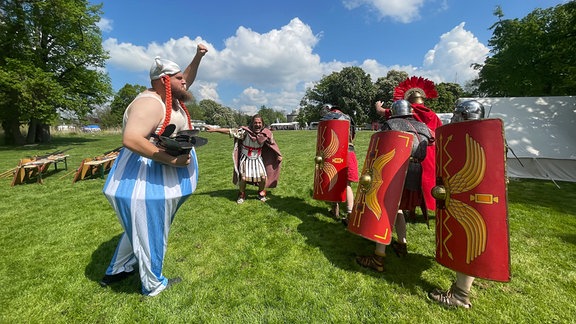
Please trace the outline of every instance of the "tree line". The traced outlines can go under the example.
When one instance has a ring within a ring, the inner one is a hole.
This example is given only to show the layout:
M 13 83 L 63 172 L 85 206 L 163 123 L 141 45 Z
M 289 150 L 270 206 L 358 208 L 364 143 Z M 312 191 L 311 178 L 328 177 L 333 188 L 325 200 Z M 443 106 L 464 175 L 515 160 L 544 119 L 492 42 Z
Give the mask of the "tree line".
M 206 99 L 199 102 L 192 96 L 192 100 L 188 101 L 184 103 L 190 114 L 191 120 L 200 120 L 210 125 L 216 125 L 224 127 L 235 127 L 249 124 L 251 116 L 242 113 L 237 110 L 222 105 L 213 100 Z M 117 92 L 109 106 L 96 112 L 93 116 L 93 119 L 98 120 L 101 125 L 106 128 L 118 127 L 122 125 L 123 114 L 126 108 L 130 103 L 138 94 L 146 89 L 146 86 L 127 84 Z M 286 122 L 286 116 L 280 112 L 262 105 L 257 111 L 269 125 L 275 121 Z
M 104 127 L 120 126 L 123 112 L 129 102 L 145 87 L 127 84 L 114 95 L 109 77 L 104 71 L 105 61 L 109 58 L 102 46 L 102 36 L 97 24 L 100 19 L 102 5 L 92 5 L 86 0 L 2 0 L 0 4 L 0 120 L 6 144 L 45 143 L 50 141 L 50 129 L 64 114 L 83 122 L 95 116 Z M 574 95 L 576 91 L 576 23 L 576 0 L 545 9 L 537 9 L 520 19 L 505 19 L 500 6 L 493 11 L 497 21 L 490 28 L 492 36 L 488 43 L 491 48 L 489 58 L 472 66 L 478 70 L 478 77 L 466 84 L 464 89 L 458 83 L 437 83 L 438 98 L 427 101 L 427 105 L 437 112 L 450 112 L 457 98 L 465 96 L 485 97 L 520 96 L 551 96 Z M 302 123 L 319 120 L 319 107 L 324 103 L 337 104 L 344 112 L 354 117 L 359 124 L 379 119 L 372 108 L 376 99 L 391 104 L 394 87 L 410 76 L 405 72 L 392 70 L 372 83 L 371 76 L 359 67 L 351 66 L 325 76 L 305 92 L 298 108 L 298 121 Z M 247 125 L 249 117 L 232 108 L 223 106 L 212 100 L 193 101 L 186 103 L 193 119 L 203 120 L 210 124 L 225 126 Z M 268 123 L 286 121 L 284 114 L 263 105 L 258 111 Z M 23 136 L 23 126 L 28 128 Z

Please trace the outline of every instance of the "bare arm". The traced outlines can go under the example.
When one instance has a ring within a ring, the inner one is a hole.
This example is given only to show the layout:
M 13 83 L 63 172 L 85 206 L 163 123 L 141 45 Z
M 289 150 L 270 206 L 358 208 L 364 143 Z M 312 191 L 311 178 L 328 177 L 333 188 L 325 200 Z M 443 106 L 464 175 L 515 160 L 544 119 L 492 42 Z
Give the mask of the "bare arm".
M 230 133 L 230 129 L 228 128 L 214 128 L 212 127 L 207 125 L 205 128 L 207 132 L 217 132 L 225 134 L 229 134 Z
M 389 109 L 383 108 L 383 104 L 382 101 L 376 101 L 375 105 L 375 109 L 377 114 L 383 117 L 387 117 L 389 114 Z
M 201 44 L 198 44 L 196 54 L 190 64 L 186 68 L 183 74 L 186 81 L 186 90 L 190 87 L 196 78 L 198 69 L 201 61 L 203 57 L 208 51 L 205 45 Z
M 132 104 L 128 113 L 128 120 L 123 131 L 123 136 L 122 140 L 125 147 L 138 154 L 144 157 L 149 158 L 155 161 L 174 166 L 185 166 L 190 163 L 190 159 L 189 155 L 182 155 L 175 157 L 170 155 L 149 141 L 150 134 L 155 131 L 157 126 L 161 121 L 163 117 L 163 107 L 157 100 L 150 98 L 140 98 Z

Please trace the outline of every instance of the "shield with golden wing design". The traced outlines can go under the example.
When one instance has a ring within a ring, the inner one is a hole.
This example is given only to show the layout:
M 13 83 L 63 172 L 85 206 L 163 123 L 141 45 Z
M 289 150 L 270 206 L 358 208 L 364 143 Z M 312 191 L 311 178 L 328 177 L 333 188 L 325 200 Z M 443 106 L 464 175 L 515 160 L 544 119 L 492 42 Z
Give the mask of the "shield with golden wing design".
M 348 223 L 348 230 L 351 232 L 378 243 L 390 245 L 392 230 L 402 195 L 404 183 L 411 151 L 413 138 L 412 134 L 405 132 L 388 130 L 375 133 L 371 138 L 355 198 L 354 207 Z
M 346 200 L 347 173 L 348 171 L 348 141 L 350 124 L 348 120 L 326 120 L 320 122 L 317 131 L 317 148 L 315 160 L 314 188 L 313 199 L 332 202 L 342 202 Z
M 472 276 L 492 280 L 505 282 L 510 280 L 509 230 L 508 226 L 507 195 L 505 161 L 506 157 L 503 124 L 501 119 L 485 119 L 448 124 L 436 129 L 436 138 L 437 186 L 431 191 L 437 200 L 436 219 L 436 260 L 448 268 Z

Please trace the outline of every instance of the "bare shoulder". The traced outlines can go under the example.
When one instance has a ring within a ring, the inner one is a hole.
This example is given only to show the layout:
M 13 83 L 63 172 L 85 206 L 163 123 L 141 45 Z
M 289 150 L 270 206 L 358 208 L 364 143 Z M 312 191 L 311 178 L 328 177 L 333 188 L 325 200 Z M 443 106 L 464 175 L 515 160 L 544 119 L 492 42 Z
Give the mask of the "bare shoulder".
M 161 97 L 154 92 L 150 91 L 146 91 L 142 93 L 130 104 L 128 113 L 131 115 L 138 115 L 142 114 L 155 116 L 154 115 L 162 116 L 164 112 L 164 106 Z

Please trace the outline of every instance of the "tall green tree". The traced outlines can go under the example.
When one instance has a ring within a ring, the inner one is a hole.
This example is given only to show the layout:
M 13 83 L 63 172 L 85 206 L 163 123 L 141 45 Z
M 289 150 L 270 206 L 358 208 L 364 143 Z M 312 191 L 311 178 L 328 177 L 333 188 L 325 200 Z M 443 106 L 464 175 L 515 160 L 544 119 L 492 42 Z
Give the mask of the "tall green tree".
M 108 56 L 102 46 L 101 30 L 95 25 L 100 19 L 100 5 L 91 5 L 85 0 L 2 0 L 0 6 L 0 90 L 0 121 L 5 134 L 5 141 L 10 144 L 18 144 L 50 141 L 49 125 L 57 119 L 59 109 L 73 113 L 80 117 L 84 116 L 96 106 L 104 103 L 112 92 L 109 77 L 102 69 Z M 28 125 L 28 133 L 25 139 L 19 128 L 23 123 Z
M 122 126 L 124 112 L 128 106 L 136 97 L 139 93 L 147 89 L 147 87 L 140 85 L 125 84 L 115 95 L 110 105 L 107 116 L 101 116 L 102 126 L 107 127 L 117 127 Z
M 249 124 L 251 120 L 251 116 L 248 115 L 240 112 L 236 110 L 232 110 L 233 112 L 233 114 L 234 124 L 230 125 L 231 126 L 236 126 L 249 125 Z
M 336 72 L 324 77 L 312 88 L 308 89 L 300 105 L 300 109 L 302 116 L 306 116 L 312 120 L 318 120 L 320 117 L 320 109 L 324 103 L 328 103 L 338 106 L 340 110 L 354 118 L 357 124 L 363 123 L 368 121 L 370 111 L 373 105 L 375 94 L 375 89 L 368 74 L 360 67 L 345 67 L 340 72 Z M 299 121 L 304 118 L 298 118 Z
M 456 100 L 465 96 L 465 92 L 459 84 L 453 83 L 440 83 L 436 85 L 436 89 L 438 93 L 438 97 L 433 99 L 426 100 L 427 107 L 431 109 L 437 113 L 448 113 L 453 111 Z
M 204 113 L 206 123 L 212 125 L 217 125 L 225 127 L 230 127 L 235 126 L 235 117 L 233 111 L 229 108 L 222 105 L 212 100 L 208 99 L 204 99 L 199 102 L 199 107 Z
M 192 94 L 192 99 L 184 103 L 188 111 L 189 111 L 190 117 L 193 120 L 204 120 L 205 118 L 204 112 L 200 107 L 196 100 L 196 99 Z
M 394 70 L 390 70 L 385 77 L 379 77 L 374 84 L 376 93 L 374 102 L 377 101 L 382 101 L 385 107 L 390 107 L 393 102 L 394 89 L 403 81 L 409 77 L 408 73 L 402 71 Z M 376 121 L 382 118 L 378 114 L 377 116 L 375 109 L 371 109 L 369 115 L 371 121 Z
M 286 116 L 281 112 L 275 110 L 271 108 L 268 108 L 264 105 L 259 109 L 258 114 L 262 116 L 266 125 L 269 125 L 278 121 L 279 122 L 286 122 L 287 120 Z
M 485 60 L 484 64 L 479 65 L 478 92 L 493 96 L 522 96 L 573 95 L 576 90 L 576 44 L 574 40 L 576 33 L 576 1 L 570 1 L 565 4 L 546 9 L 536 9 L 521 19 L 502 19 L 504 15 L 501 8 L 497 8 L 494 13 L 498 20 L 492 27 L 493 34 L 488 44 L 492 47 L 491 51 L 492 55 Z

